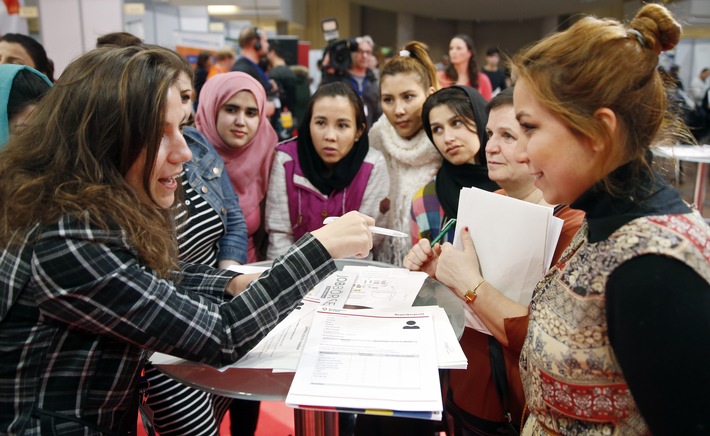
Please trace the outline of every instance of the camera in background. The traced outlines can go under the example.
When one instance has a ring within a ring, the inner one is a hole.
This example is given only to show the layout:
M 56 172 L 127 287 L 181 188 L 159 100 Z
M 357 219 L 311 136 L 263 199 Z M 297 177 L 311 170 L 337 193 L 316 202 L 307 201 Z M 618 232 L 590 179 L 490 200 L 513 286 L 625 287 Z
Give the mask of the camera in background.
M 338 24 L 336 19 L 332 18 L 326 18 L 321 21 L 321 25 L 325 39 L 327 43 L 321 63 L 322 65 L 323 74 L 331 74 L 342 75 L 352 66 L 352 53 L 358 50 L 358 42 L 354 39 L 339 39 Z

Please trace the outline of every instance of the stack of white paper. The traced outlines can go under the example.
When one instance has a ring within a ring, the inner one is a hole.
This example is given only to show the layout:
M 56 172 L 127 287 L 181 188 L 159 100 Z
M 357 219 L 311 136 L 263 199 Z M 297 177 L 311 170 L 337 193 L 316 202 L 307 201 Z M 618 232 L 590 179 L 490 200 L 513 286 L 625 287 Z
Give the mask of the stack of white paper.
M 525 305 L 529 304 L 535 286 L 549 268 L 562 227 L 563 221 L 553 216 L 553 209 L 475 188 L 463 188 L 460 194 L 454 246 L 461 249 L 460 233 L 464 227 L 468 226 L 480 263 L 482 276 L 497 289 L 511 299 Z M 474 328 L 488 334 L 491 334 L 466 304 L 466 326 Z
M 390 414 L 428 419 L 441 419 L 442 403 L 435 349 L 434 325 L 431 307 L 417 307 L 394 311 L 356 310 L 321 308 L 316 311 L 308 338 L 286 400 L 286 404 L 296 407 L 326 410 L 339 410 L 358 413 Z
M 447 314 L 443 308 L 436 306 L 431 306 L 434 325 L 434 330 L 436 338 L 436 352 L 438 365 L 439 369 L 467 369 L 467 359 L 460 345 Z

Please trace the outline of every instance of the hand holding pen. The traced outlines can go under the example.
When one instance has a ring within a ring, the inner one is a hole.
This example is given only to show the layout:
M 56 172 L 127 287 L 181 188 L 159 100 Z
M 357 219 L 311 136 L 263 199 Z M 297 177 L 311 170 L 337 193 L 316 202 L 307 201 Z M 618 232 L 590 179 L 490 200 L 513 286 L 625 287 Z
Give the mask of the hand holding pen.
M 430 246 L 432 247 L 447 235 L 451 228 L 455 225 L 457 220 L 454 218 L 452 218 L 445 224 L 443 228 L 437 236 L 431 241 Z
M 370 227 L 375 224 L 375 220 L 368 216 L 352 210 L 341 217 L 331 225 L 325 226 L 310 232 L 314 237 L 320 241 L 333 258 L 338 258 L 353 257 L 362 258 L 367 256 L 372 248 L 372 234 Z
M 425 271 L 430 277 L 435 278 L 438 260 L 441 249 L 438 243 L 445 237 L 448 232 L 456 223 L 456 219 L 451 219 L 446 224 L 441 231 L 431 242 L 426 239 L 422 239 L 410 249 L 404 260 L 403 265 L 411 271 Z

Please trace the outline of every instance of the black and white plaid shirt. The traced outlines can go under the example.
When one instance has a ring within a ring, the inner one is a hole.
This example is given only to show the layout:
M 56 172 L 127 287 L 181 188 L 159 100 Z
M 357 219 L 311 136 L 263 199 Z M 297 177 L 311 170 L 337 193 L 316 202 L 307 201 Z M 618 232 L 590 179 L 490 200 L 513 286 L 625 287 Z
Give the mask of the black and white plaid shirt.
M 97 434 L 103 431 L 122 432 L 127 430 L 123 425 L 136 417 L 135 403 L 139 375 L 147 349 L 219 366 L 233 362 L 250 349 L 293 309 L 307 291 L 337 268 L 325 248 L 309 234 L 303 238 L 246 292 L 228 302 L 220 303 L 227 282 L 237 274 L 196 265 L 185 266 L 179 285 L 158 278 L 141 264 L 123 232 L 98 230 L 85 219 L 64 218 L 55 225 L 34 228 L 19 247 L 3 250 L 0 259 L 0 434 Z

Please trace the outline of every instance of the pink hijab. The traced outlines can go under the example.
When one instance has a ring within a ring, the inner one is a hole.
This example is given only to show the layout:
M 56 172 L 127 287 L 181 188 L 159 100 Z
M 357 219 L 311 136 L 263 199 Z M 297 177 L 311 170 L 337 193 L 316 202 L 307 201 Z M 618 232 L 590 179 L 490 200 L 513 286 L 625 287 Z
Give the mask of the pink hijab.
M 249 235 L 250 254 L 254 254 L 252 236 L 261 224 L 260 204 L 266 195 L 275 147 L 278 141 L 277 135 L 265 114 L 266 95 L 263 86 L 250 75 L 240 72 L 230 72 L 216 75 L 208 80 L 202 88 L 195 120 L 198 130 L 205 135 L 225 162 L 225 167 L 234 188 L 239 197 L 239 203 L 247 223 L 247 231 Z M 250 91 L 255 97 L 260 115 L 259 126 L 256 134 L 248 144 L 240 148 L 232 148 L 223 141 L 217 130 L 216 123 L 219 110 L 236 93 L 245 90 Z

